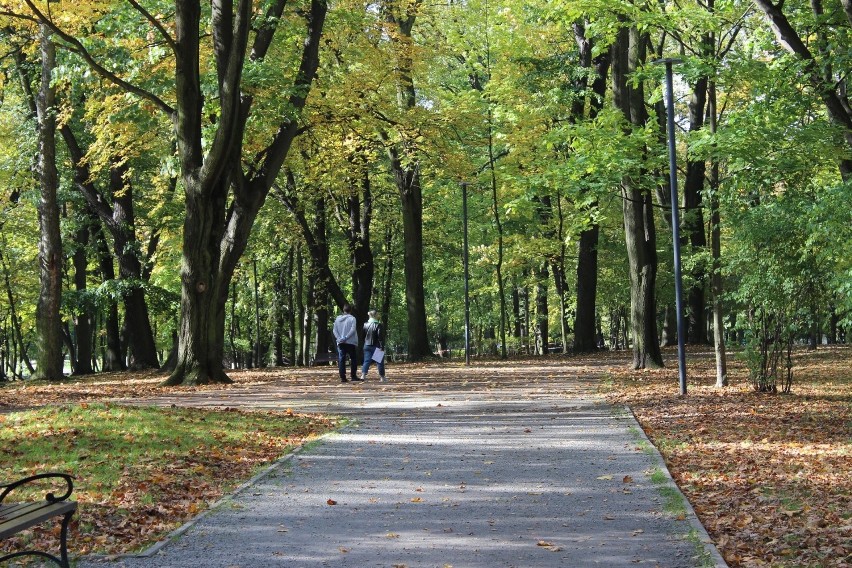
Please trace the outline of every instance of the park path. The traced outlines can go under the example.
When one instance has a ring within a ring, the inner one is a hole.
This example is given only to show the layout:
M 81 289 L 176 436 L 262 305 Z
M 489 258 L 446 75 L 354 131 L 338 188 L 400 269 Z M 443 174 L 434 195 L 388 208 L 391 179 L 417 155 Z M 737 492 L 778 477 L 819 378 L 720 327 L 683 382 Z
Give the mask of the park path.
M 152 548 L 145 557 L 127 557 L 109 562 L 85 559 L 78 567 L 177 567 L 242 568 L 267 567 L 508 568 L 604 566 L 608 567 L 649 566 L 670 568 L 725 565 L 687 503 L 687 515 L 666 512 L 666 503 L 681 496 L 657 453 L 648 445 L 633 416 L 626 409 L 609 407 L 594 392 L 594 370 L 563 364 L 484 364 L 473 366 L 402 366 L 389 369 L 390 383 L 339 384 L 331 369 L 293 371 L 284 380 L 243 385 L 220 392 L 187 393 L 176 399 L 150 399 L 139 402 L 195 406 L 273 408 L 341 415 L 353 418 L 351 425 L 280 462 L 209 513 L 191 523 L 169 544 Z

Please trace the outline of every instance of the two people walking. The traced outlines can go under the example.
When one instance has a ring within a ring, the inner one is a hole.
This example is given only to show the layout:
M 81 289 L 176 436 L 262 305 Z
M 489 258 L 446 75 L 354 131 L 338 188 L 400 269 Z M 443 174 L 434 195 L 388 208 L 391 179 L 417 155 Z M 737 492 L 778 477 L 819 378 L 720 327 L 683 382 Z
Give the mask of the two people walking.
M 352 309 L 349 304 L 344 304 L 341 315 L 336 318 L 332 330 L 337 344 L 338 354 L 338 369 L 341 382 L 365 380 L 377 349 L 382 350 L 382 356 L 376 356 L 379 376 L 382 382 L 386 381 L 383 352 L 384 344 L 384 328 L 378 318 L 378 314 L 374 309 L 368 312 L 369 319 L 363 326 L 365 337 L 362 372 L 361 377 L 357 376 L 357 354 L 358 339 L 356 318 L 351 314 Z M 346 361 L 348 357 L 351 367 L 350 379 L 347 379 L 346 368 Z

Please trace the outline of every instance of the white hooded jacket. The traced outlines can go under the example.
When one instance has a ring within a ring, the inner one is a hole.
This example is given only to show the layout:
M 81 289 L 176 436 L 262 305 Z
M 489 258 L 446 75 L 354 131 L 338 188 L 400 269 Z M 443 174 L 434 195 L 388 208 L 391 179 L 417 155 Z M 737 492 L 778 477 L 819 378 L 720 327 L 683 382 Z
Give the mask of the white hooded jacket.
M 356 318 L 350 314 L 342 314 L 335 319 L 332 331 L 338 344 L 344 343 L 357 346 L 358 344 L 358 340 L 356 328 Z

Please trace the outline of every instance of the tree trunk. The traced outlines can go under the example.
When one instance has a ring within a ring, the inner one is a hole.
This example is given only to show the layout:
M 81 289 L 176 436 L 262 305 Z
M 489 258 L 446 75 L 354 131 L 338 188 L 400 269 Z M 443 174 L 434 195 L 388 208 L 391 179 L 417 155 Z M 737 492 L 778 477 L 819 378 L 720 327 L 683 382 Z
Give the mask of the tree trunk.
M 829 307 L 829 325 L 828 340 L 829 344 L 833 345 L 838 343 L 838 331 L 840 319 L 837 310 L 836 306 L 833 302 Z
M 288 263 L 289 269 L 288 274 L 290 281 L 287 292 L 287 302 L 288 308 L 287 313 L 288 333 L 287 331 L 288 343 L 288 355 L 291 366 L 295 366 L 301 363 L 297 359 L 298 327 L 297 320 L 298 311 L 300 303 L 297 299 L 297 294 L 299 294 L 301 289 L 301 284 L 298 280 L 302 268 L 294 269 L 300 262 L 296 257 L 295 251 L 291 248 Z
M 389 146 L 387 152 L 401 201 L 404 247 L 404 266 L 406 289 L 408 356 L 409 361 L 417 361 L 432 354 L 428 337 L 425 301 L 423 256 L 422 214 L 423 208 L 418 149 L 414 140 L 403 140 L 403 142 Z M 414 63 L 412 57 L 413 49 L 412 30 L 416 19 L 418 3 L 405 4 L 405 9 L 390 3 L 385 5 L 387 22 L 396 27 L 391 37 L 396 46 L 396 85 L 399 105 L 401 109 L 409 111 L 416 108 L 416 93 L 412 77 Z
M 87 375 L 93 373 L 92 364 L 92 316 L 88 302 L 82 305 L 77 304 L 74 319 L 76 342 L 76 363 L 73 367 L 73 375 Z M 87 254 L 87 249 L 90 239 L 90 232 L 87 225 L 78 230 L 75 236 L 75 247 L 72 257 L 75 289 L 79 296 L 83 295 L 87 288 L 88 263 Z
M 687 171 L 684 186 L 684 212 L 683 221 L 684 239 L 688 239 L 693 254 L 699 254 L 707 248 L 702 199 L 706 170 L 705 159 L 693 159 L 687 154 Z M 689 308 L 685 340 L 692 344 L 707 344 L 705 293 L 707 273 L 703 263 L 698 263 L 692 273 L 692 284 L 688 290 L 686 298 Z M 707 96 L 708 77 L 700 76 L 695 83 L 689 104 L 689 133 L 698 132 L 704 128 Z M 703 36 L 702 41 L 702 53 L 707 57 L 712 57 L 714 46 L 709 36 Z
M 513 337 L 517 338 L 521 338 L 522 323 L 520 299 L 520 292 L 517 285 L 513 285 L 512 290 L 512 302 L 513 324 Z
M 274 364 L 279 367 L 285 365 L 285 357 L 284 353 L 285 347 L 284 338 L 286 334 L 291 344 L 294 325 L 286 325 L 292 323 L 290 316 L 293 312 L 293 285 L 294 251 L 293 247 L 288 247 L 285 263 L 280 269 L 275 282 L 275 304 L 274 308 L 275 318 L 274 344 L 275 360 Z M 291 355 L 289 359 L 291 365 L 294 360 Z
M 524 326 L 521 334 L 526 338 L 526 350 L 527 354 L 533 353 L 535 351 L 531 347 L 530 342 L 531 332 L 531 318 L 532 316 L 530 306 L 530 292 L 529 287 L 525 285 L 523 289 L 522 300 L 523 298 L 524 322 Z
M 10 355 L 14 354 L 20 357 L 32 376 L 35 372 L 35 368 L 32 364 L 27 352 L 26 345 L 23 338 L 20 318 L 17 313 L 16 302 L 13 291 L 9 267 L 6 263 L 2 253 L 3 248 L 0 248 L 0 266 L 2 266 L 4 282 L 9 305 L 9 309 L 12 328 L 11 332 L 13 343 L 16 348 L 9 351 Z M 18 365 L 12 365 L 13 376 L 17 376 L 15 369 Z
M 394 268 L 393 239 L 394 233 L 391 227 L 387 227 L 385 235 L 385 262 L 383 286 L 382 292 L 381 315 L 385 322 L 386 336 L 385 340 L 387 344 L 388 331 L 390 328 L 390 313 L 392 302 L 393 268 Z
M 315 333 L 314 342 L 314 353 L 327 353 L 332 343 L 329 328 L 329 290 L 332 282 L 337 283 L 333 279 L 326 277 L 324 271 L 328 270 L 330 254 L 327 237 L 326 202 L 325 198 L 318 198 L 315 203 L 314 237 L 316 241 L 316 247 L 311 249 L 313 266 L 309 277 L 312 283 L 311 287 L 312 293 L 309 297 L 309 309 L 313 316 Z M 345 301 L 339 302 L 337 306 L 341 306 Z
M 141 245 L 136 235 L 132 186 L 125 180 L 128 170 L 127 162 L 117 157 L 112 158 L 109 183 L 109 196 L 104 195 L 95 187 L 92 175 L 86 163 L 84 150 L 80 145 L 78 138 L 69 124 L 64 124 L 60 130 L 73 163 L 75 184 L 88 205 L 89 213 L 103 224 L 113 237 L 115 256 L 118 261 L 120 278 L 129 284 L 129 290 L 123 297 L 125 308 L 125 327 L 128 333 L 128 348 L 132 355 L 131 367 L 137 369 L 159 368 L 159 364 L 153 332 L 151 325 L 143 283 L 149 277 L 143 268 Z
M 103 361 L 102 370 L 106 372 L 122 371 L 126 369 L 125 361 L 121 355 L 122 350 L 121 343 L 121 335 L 117 301 L 110 295 L 106 300 L 104 327 L 105 342 L 103 354 Z M 92 214 L 93 224 L 93 240 L 95 244 L 101 278 L 104 283 L 114 282 L 116 278 L 113 257 L 109 250 L 101 225 L 97 221 L 97 217 Z
M 374 257 L 370 240 L 370 228 L 372 220 L 372 196 L 369 175 L 365 168 L 360 177 L 360 189 L 358 182 L 352 182 L 350 189 L 350 196 L 347 202 L 348 222 L 345 228 L 352 265 L 352 274 L 354 309 L 353 313 L 358 324 L 359 336 L 359 344 L 363 339 L 361 332 L 362 325 L 368 320 L 367 313 L 371 307 L 375 269 Z
M 231 362 L 232 368 L 238 368 L 241 357 L 236 345 L 236 338 L 238 334 L 238 320 L 236 312 L 237 298 L 237 286 L 236 282 L 231 282 L 231 315 L 230 319 L 231 323 L 228 335 L 231 354 Z
M 174 369 L 177 363 L 178 341 L 178 336 L 176 331 L 173 331 L 171 337 L 171 345 L 168 356 L 159 369 L 160 373 L 171 373 Z
M 59 181 L 56 165 L 56 142 L 55 89 L 51 84 L 52 72 L 55 67 L 55 46 L 50 37 L 51 33 L 46 25 L 40 25 L 40 46 L 42 61 L 41 85 L 37 98 L 38 126 L 38 164 L 37 169 L 40 187 L 40 196 L 38 204 L 38 214 L 40 231 L 38 265 L 40 280 L 40 291 L 36 311 L 37 359 L 35 378 L 54 380 L 63 379 L 62 326 L 60 312 L 62 291 L 63 255 L 60 231 L 60 214 L 57 199 Z
M 306 300 L 310 299 L 314 292 L 312 281 L 310 278 L 305 279 L 305 260 L 302 254 L 302 249 L 300 246 L 296 258 L 296 262 L 298 278 L 298 289 L 296 295 L 296 300 L 299 310 L 299 365 L 307 365 L 311 359 L 310 347 L 311 325 L 311 316 L 308 312 Z
M 595 199 L 586 209 L 589 216 L 587 227 L 580 234 L 578 249 L 575 318 L 574 327 L 574 350 L 581 353 L 596 351 L 598 342 L 596 335 L 597 308 L 596 302 L 598 271 L 598 246 L 600 230 L 594 214 L 598 207 L 598 203 Z M 574 33 L 579 52 L 580 65 L 585 68 L 595 68 L 590 96 L 579 100 L 571 111 L 576 120 L 582 119 L 587 108 L 586 99 L 588 99 L 588 118 L 594 121 L 604 104 L 611 55 L 607 50 L 593 58 L 593 41 L 586 37 L 585 25 L 578 21 L 574 26 Z M 583 78 L 582 88 L 586 90 L 588 80 Z
M 254 365 L 258 368 L 267 366 L 262 362 L 263 352 L 261 334 L 261 326 L 259 292 L 259 285 L 257 269 L 257 261 L 255 257 L 252 260 L 252 266 L 254 290 L 255 334 Z
M 594 223 L 590 228 L 581 232 L 578 249 L 577 276 L 577 292 L 576 314 L 574 328 L 575 337 L 574 342 L 574 350 L 579 353 L 597 351 L 596 324 L 596 296 L 598 272 L 598 259 L 597 248 L 599 237 L 599 225 Z
M 212 36 L 198 33 L 202 22 L 199 2 L 177 2 L 175 21 L 175 81 L 177 108 L 172 111 L 184 184 L 186 216 L 184 226 L 181 278 L 182 283 L 178 365 L 165 384 L 198 384 L 230 381 L 223 369 L 225 310 L 229 285 L 240 257 L 245 250 L 252 227 L 299 131 L 299 114 L 303 108 L 319 63 L 319 43 L 327 9 L 325 0 L 311 0 L 309 10 L 300 12 L 306 24 L 304 41 L 300 42 L 301 58 L 288 101 L 289 108 L 268 146 L 250 158 L 242 155 L 242 143 L 253 100 L 251 96 L 242 94 L 241 85 L 246 53 L 258 64 L 265 57 L 271 44 L 271 32 L 258 35 L 252 48 L 248 49 L 252 2 L 239 2 L 235 12 L 218 12 L 219 18 L 212 18 Z M 218 118 L 215 133 L 206 149 L 202 144 L 204 97 L 201 91 L 200 42 L 201 37 L 211 37 L 218 76 Z M 250 163 L 248 174 L 238 171 L 244 160 Z M 269 14 L 271 21 L 278 21 L 274 14 Z
M 289 168 L 286 172 L 287 185 L 285 189 L 278 188 L 277 197 L 291 213 L 299 226 L 311 260 L 311 272 L 316 274 L 317 282 L 322 282 L 327 292 L 339 308 L 348 302 L 345 296 L 329 266 L 329 253 L 327 240 L 326 203 L 325 197 L 315 199 L 313 208 L 315 215 L 313 225 L 309 222 L 305 214 L 305 210 L 299 198 L 300 193 L 311 193 L 309 188 L 300 189 L 294 174 Z
M 404 250 L 404 271 L 406 286 L 408 357 L 409 361 L 417 361 L 432 354 L 428 339 L 425 305 L 422 224 L 422 199 L 418 167 L 403 170 L 399 158 L 394 160 L 397 165 L 396 175 L 402 206 Z
M 218 181 L 217 190 L 208 197 L 196 184 L 186 182 L 186 216 L 183 229 L 183 254 L 181 266 L 181 319 L 179 330 L 178 362 L 171 376 L 165 381 L 165 385 L 195 385 L 232 382 L 223 370 L 225 308 L 230 286 L 231 274 L 221 272 L 218 262 L 220 256 L 219 245 L 223 236 L 218 232 L 223 228 L 214 221 L 224 217 L 228 178 Z
M 127 166 L 114 164 L 110 171 L 110 191 L 113 197 L 112 220 L 110 224 L 115 243 L 115 248 L 121 278 L 131 284 L 129 292 L 124 298 L 126 325 L 128 333 L 128 345 L 131 355 L 131 369 L 159 369 L 159 362 L 142 281 L 143 277 L 143 267 L 136 235 L 132 193 L 125 179 L 127 172 Z
M 677 331 L 677 313 L 676 306 L 668 302 L 663 309 L 663 327 L 660 342 L 660 347 L 668 347 L 678 344 Z
M 625 237 L 630 273 L 631 311 L 630 324 L 633 337 L 633 365 L 635 369 L 663 366 L 657 333 L 655 288 L 657 272 L 656 238 L 650 190 L 642 187 L 641 181 L 647 173 L 642 167 L 639 171 L 625 174 L 621 184 Z M 644 127 L 648 118 L 645 108 L 644 91 L 641 83 L 634 84 L 630 77 L 645 59 L 645 41 L 635 26 L 621 28 L 613 47 L 612 70 L 614 103 L 622 113 L 627 123 L 637 128 Z
M 548 295 L 548 285 L 549 275 L 546 261 L 541 263 L 535 270 L 536 284 L 536 337 L 541 339 L 536 342 L 536 355 L 546 355 L 549 338 L 549 318 Z
M 569 346 L 568 335 L 570 331 L 570 327 L 568 319 L 568 309 L 567 305 L 568 285 L 566 274 L 566 250 L 564 228 L 565 219 L 563 213 L 561 197 L 557 196 L 557 207 L 558 219 L 557 240 L 559 243 L 559 254 L 554 257 L 551 261 L 551 269 L 553 273 L 554 286 L 559 302 L 559 308 L 560 334 L 562 346 L 562 353 L 567 353 Z
M 710 193 L 711 251 L 712 256 L 711 277 L 711 288 L 713 304 L 714 347 L 716 363 L 716 387 L 724 387 L 728 385 L 725 340 L 724 312 L 722 300 L 722 295 L 724 291 L 721 270 L 721 225 L 719 195 L 719 162 L 714 158 L 711 165 Z M 716 88 L 715 81 L 710 81 L 708 88 L 708 112 L 710 119 L 710 129 L 713 136 L 717 131 L 717 117 Z
M 500 313 L 500 359 L 507 359 L 506 331 L 507 323 L 507 314 L 506 299 L 502 271 L 504 251 L 503 238 L 503 230 L 499 212 L 495 158 L 493 135 L 493 113 L 489 105 L 488 114 L 488 146 L 490 182 L 492 201 L 492 211 L 497 232 L 497 262 L 495 267 Z

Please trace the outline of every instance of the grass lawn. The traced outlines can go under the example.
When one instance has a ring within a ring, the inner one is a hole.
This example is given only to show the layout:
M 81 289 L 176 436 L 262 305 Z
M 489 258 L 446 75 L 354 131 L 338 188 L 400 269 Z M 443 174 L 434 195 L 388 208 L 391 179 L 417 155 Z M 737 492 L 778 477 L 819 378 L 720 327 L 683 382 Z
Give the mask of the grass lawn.
M 131 552 L 152 544 L 209 506 L 260 469 L 311 438 L 336 426 L 333 419 L 284 413 L 142 407 L 83 402 L 71 405 L 51 406 L 0 415 L 0 442 L 3 458 L 0 468 L 0 479 L 9 481 L 44 471 L 70 472 L 75 478 L 74 498 L 81 504 L 71 526 L 70 554 Z M 44 527 L 0 543 L 0 551 L 19 549 L 22 543 L 35 540 L 36 548 L 56 550 L 57 523 L 45 523 Z

